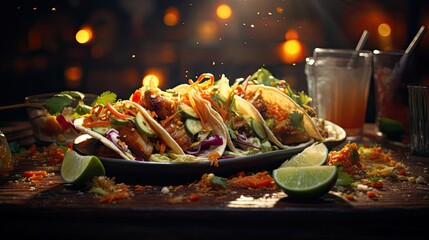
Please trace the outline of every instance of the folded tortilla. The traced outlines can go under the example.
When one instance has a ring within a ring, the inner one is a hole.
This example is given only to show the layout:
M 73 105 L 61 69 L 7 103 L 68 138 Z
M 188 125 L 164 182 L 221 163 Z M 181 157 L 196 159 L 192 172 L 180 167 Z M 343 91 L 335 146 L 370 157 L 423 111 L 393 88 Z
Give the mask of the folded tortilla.
M 308 134 L 309 137 L 317 141 L 323 141 L 324 137 L 320 133 L 315 123 L 312 118 L 308 115 L 306 111 L 301 107 L 291 98 L 276 88 L 268 86 L 255 84 L 251 85 L 244 86 L 244 93 L 243 97 L 246 101 L 250 103 L 254 102 L 256 98 L 262 98 L 263 104 L 268 104 L 274 106 L 281 111 L 287 113 L 288 115 L 293 114 L 298 114 L 302 116 L 302 128 L 298 128 L 297 130 L 301 130 L 303 134 Z M 266 127 L 269 134 L 273 139 L 272 140 L 277 145 L 282 148 L 287 148 L 288 146 L 280 141 L 276 135 L 274 131 L 265 124 Z M 290 121 L 286 121 L 278 122 L 275 121 L 272 125 L 281 124 L 290 125 L 284 127 L 291 127 L 292 125 Z M 256 106 L 255 109 L 259 112 Z M 268 119 L 264 119 L 265 122 Z
M 195 90 L 189 89 L 189 85 L 180 85 L 172 89 L 168 89 L 168 93 L 157 88 L 153 88 L 145 86 L 140 89 L 143 96 L 147 90 L 156 90 L 150 94 L 152 95 L 161 94 L 165 97 L 172 93 L 172 92 L 178 95 L 178 97 L 173 97 L 168 100 L 174 101 L 178 104 L 185 104 L 180 100 L 180 96 L 187 95 L 187 97 L 194 100 L 195 106 L 188 106 L 199 111 L 199 121 L 203 123 L 208 129 L 205 129 L 210 132 L 201 142 L 216 135 L 222 140 L 221 144 L 211 146 L 207 149 L 201 149 L 193 155 L 200 159 L 208 159 L 216 153 L 218 157 L 221 157 L 224 153 L 227 143 L 227 131 L 221 122 L 213 114 L 213 110 L 206 105 L 205 103 L 201 102 L 196 94 Z M 180 146 L 168 132 L 158 119 L 154 118 L 150 110 L 142 106 L 139 106 L 144 116 L 158 134 L 162 136 L 169 141 L 175 142 L 175 145 Z M 181 149 L 181 154 L 190 155 L 193 150 L 185 150 Z M 194 142 L 194 147 L 198 146 L 199 142 Z M 178 108 L 176 111 L 180 111 Z

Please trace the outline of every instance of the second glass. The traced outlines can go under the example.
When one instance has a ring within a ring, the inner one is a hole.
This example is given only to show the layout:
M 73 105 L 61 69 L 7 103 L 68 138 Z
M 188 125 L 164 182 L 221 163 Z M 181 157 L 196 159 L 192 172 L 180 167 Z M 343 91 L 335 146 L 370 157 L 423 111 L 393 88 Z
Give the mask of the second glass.
M 312 59 L 308 59 L 306 67 L 307 78 L 311 86 L 310 97 L 312 97 L 319 117 L 335 123 L 342 127 L 346 132 L 348 137 L 358 137 L 362 135 L 365 119 L 372 69 L 372 51 L 364 50 L 357 51 L 349 49 L 332 49 L 316 48 Z

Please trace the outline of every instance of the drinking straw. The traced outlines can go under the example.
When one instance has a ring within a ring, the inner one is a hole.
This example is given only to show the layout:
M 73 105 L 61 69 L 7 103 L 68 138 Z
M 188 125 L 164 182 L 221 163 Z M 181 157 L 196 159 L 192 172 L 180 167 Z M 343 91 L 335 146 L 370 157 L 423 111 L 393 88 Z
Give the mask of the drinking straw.
M 400 59 L 399 63 L 399 67 L 403 68 L 408 58 L 408 57 L 413 51 L 422 38 L 424 34 L 427 30 L 425 26 L 423 24 L 409 45 Z
M 363 47 L 366 42 L 367 38 L 368 38 L 369 32 L 366 30 L 364 30 L 362 34 L 356 47 L 355 46 L 355 51 L 349 61 L 347 66 L 350 68 L 353 64 L 354 66 L 355 58 L 357 57 L 358 53 Z
M 401 76 L 404 70 L 406 63 L 407 60 L 409 56 L 413 51 L 422 38 L 424 34 L 427 30 L 425 26 L 423 24 L 403 54 L 400 59 L 395 65 L 389 77 L 390 78 Z
M 358 43 L 355 49 L 355 51 L 357 51 L 361 50 L 365 43 L 368 37 L 369 33 L 367 30 L 364 30 Z

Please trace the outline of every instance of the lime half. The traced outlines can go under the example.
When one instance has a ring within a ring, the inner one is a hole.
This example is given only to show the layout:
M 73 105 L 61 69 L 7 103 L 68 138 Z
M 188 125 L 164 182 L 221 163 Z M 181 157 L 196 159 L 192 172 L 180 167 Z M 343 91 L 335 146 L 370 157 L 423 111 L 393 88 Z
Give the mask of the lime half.
M 388 138 L 396 138 L 401 137 L 404 133 L 404 125 L 400 122 L 396 120 L 384 117 L 382 117 L 377 119 L 377 122 L 379 130 L 382 133 Z
M 331 166 L 325 165 L 323 166 L 293 167 L 280 168 L 273 170 L 273 178 L 280 189 L 284 192 L 290 197 L 299 198 L 312 198 L 321 196 L 329 192 L 334 185 L 338 177 L 338 172 L 336 166 Z
M 105 169 L 102 163 L 99 158 L 95 156 L 85 155 L 81 155 L 74 151 L 69 149 L 64 156 L 61 168 L 61 176 L 64 182 L 73 184 L 74 185 L 84 185 L 88 182 L 92 181 L 93 177 L 98 176 L 105 176 Z
M 285 167 L 295 167 L 314 166 L 318 166 L 322 165 L 326 162 L 328 155 L 329 150 L 328 150 L 327 146 L 323 143 L 316 143 L 311 145 L 306 148 L 301 152 L 296 155 L 295 155 L 281 165 L 280 168 Z

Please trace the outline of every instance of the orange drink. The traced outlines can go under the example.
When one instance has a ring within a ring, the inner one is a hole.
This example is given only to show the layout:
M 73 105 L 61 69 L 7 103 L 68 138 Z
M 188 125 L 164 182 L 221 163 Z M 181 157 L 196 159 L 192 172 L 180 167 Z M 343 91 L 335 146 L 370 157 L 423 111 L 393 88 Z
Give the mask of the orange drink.
M 312 86 L 313 96 L 309 95 L 314 99 L 315 106 L 319 117 L 333 122 L 344 128 L 347 133 L 348 137 L 357 137 L 362 133 L 365 120 L 370 81 L 372 72 L 372 52 L 365 50 L 358 51 L 343 49 L 328 49 L 316 48 L 314 52 L 314 60 L 313 65 L 308 73 L 313 80 Z

